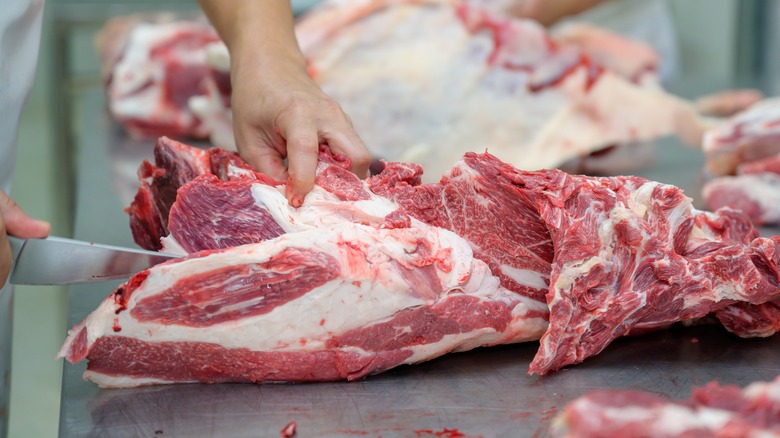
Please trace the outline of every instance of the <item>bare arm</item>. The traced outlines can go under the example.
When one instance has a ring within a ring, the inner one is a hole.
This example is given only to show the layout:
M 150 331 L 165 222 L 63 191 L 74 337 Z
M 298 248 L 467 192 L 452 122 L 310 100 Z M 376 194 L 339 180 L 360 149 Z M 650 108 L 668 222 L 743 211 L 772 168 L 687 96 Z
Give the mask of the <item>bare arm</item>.
M 307 74 L 305 61 L 295 38 L 292 13 L 289 0 L 199 0 L 201 6 L 226 44 L 231 54 L 231 79 L 233 86 L 232 104 L 236 142 L 240 155 L 256 169 L 275 178 L 287 181 L 287 198 L 292 205 L 299 206 L 313 185 L 320 143 L 327 143 L 332 151 L 349 157 L 353 164 L 352 170 L 360 177 L 367 177 L 370 155 L 354 130 L 350 120 L 337 103 L 324 94 Z M 288 168 L 283 164 L 286 157 L 288 161 Z
M 533 19 L 546 26 L 552 25 L 565 17 L 578 14 L 606 2 L 611 0 L 523 0 L 516 2 L 512 12 L 516 15 L 521 17 Z

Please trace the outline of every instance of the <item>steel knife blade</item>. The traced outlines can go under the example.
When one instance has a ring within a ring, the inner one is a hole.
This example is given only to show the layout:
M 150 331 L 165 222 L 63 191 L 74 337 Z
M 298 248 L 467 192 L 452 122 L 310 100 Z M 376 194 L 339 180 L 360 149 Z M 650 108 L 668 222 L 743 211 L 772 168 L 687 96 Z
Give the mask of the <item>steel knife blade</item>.
M 124 279 L 158 264 L 182 256 L 138 249 L 126 248 L 51 236 L 44 239 L 24 239 L 8 236 L 11 245 L 13 264 L 9 282 L 18 285 L 40 285 L 73 284 Z

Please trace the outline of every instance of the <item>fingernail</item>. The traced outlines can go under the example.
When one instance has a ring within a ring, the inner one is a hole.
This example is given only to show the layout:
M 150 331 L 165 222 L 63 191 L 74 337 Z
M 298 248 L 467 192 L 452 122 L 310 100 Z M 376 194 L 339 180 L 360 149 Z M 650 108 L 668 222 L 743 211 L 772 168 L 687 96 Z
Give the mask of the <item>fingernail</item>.
M 301 196 L 297 195 L 296 195 L 294 196 L 293 196 L 290 202 L 293 207 L 298 208 L 303 204 L 303 199 Z

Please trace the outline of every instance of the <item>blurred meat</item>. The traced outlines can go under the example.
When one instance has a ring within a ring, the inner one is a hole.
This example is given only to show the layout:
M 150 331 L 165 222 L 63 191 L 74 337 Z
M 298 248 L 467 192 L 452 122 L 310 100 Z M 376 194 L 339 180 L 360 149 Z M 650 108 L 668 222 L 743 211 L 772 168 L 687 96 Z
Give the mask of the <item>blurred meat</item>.
M 629 68 L 615 71 L 593 59 L 586 47 L 598 46 L 590 41 L 612 41 L 602 32 L 590 39 L 587 27 L 570 28 L 559 40 L 535 22 L 491 14 L 462 2 L 436 1 L 381 1 L 360 3 L 365 7 L 346 21 L 353 4 L 331 2 L 305 16 L 298 25 L 297 33 L 315 79 L 351 116 L 358 131 L 373 153 L 388 160 L 420 163 L 429 175 L 440 175 L 466 152 L 485 149 L 507 162 L 524 169 L 551 168 L 611 145 L 656 138 L 676 131 L 678 121 L 699 125 L 691 105 L 665 93 L 652 82 L 653 61 L 638 61 L 636 71 Z M 609 57 L 603 49 L 601 59 L 620 60 L 621 56 Z M 644 77 L 642 85 L 633 81 L 639 76 Z M 635 77 L 625 78 L 621 74 L 628 73 Z
M 729 90 L 714 94 L 698 98 L 695 102 L 696 107 L 700 113 L 708 116 L 723 117 L 730 117 L 747 109 L 762 100 L 765 96 L 760 91 L 751 89 L 739 89 L 737 90 Z
M 772 98 L 760 102 L 733 117 L 729 121 L 705 133 L 704 150 L 706 154 L 706 170 L 708 175 L 716 177 L 703 186 L 702 195 L 708 206 L 712 209 L 728 206 L 741 209 L 757 224 L 780 224 L 780 98 Z
M 596 63 L 636 83 L 640 83 L 644 80 L 657 81 L 656 71 L 659 61 L 659 56 L 649 45 L 623 37 L 607 30 L 583 23 L 570 23 L 557 29 L 553 35 L 554 39 L 560 43 L 577 47 L 587 54 Z
M 694 389 L 689 400 L 675 401 L 650 392 L 629 390 L 621 391 L 593 391 L 571 402 L 553 423 L 552 436 L 562 438 L 637 437 L 657 437 L 672 438 L 695 437 L 780 437 L 780 377 L 771 382 L 755 382 L 743 389 L 732 385 L 723 385 L 713 382 Z
M 739 164 L 760 160 L 780 153 L 780 98 L 773 98 L 761 101 L 733 117 L 728 121 L 705 133 L 703 145 L 707 160 L 706 169 L 712 176 L 735 175 Z
M 745 163 L 737 166 L 737 176 L 720 176 L 709 181 L 703 186 L 702 195 L 710 209 L 717 209 L 723 207 L 730 207 L 739 209 L 748 215 L 755 224 L 760 225 L 780 224 L 780 154 L 760 160 Z M 780 136 L 777 140 L 777 147 L 780 148 Z
M 188 107 L 190 98 L 208 91 L 203 88 L 206 78 L 223 81 L 223 74 L 214 70 L 207 64 L 205 50 L 209 44 L 219 41 L 217 34 L 204 20 L 167 14 L 130 16 L 112 20 L 106 25 L 97 38 L 98 50 L 101 56 L 103 77 L 105 82 L 110 112 L 125 128 L 130 135 L 136 138 L 153 138 L 160 135 L 185 136 L 195 138 L 207 138 L 210 132 Z
M 373 154 L 388 160 L 420 163 L 433 175 L 441 175 L 467 151 L 486 149 L 508 162 L 525 169 L 550 168 L 610 146 L 653 139 L 681 131 L 697 145 L 703 126 L 691 104 L 666 93 L 656 85 L 656 55 L 646 46 L 590 26 L 573 24 L 552 35 L 535 22 L 489 13 L 473 4 L 456 0 L 363 0 L 351 2 L 329 1 L 305 15 L 296 25 L 296 34 L 314 80 L 344 108 Z M 171 129 L 173 135 L 198 137 L 208 134 L 215 145 L 234 148 L 229 106 L 229 84 L 225 84 L 230 60 L 221 42 L 204 47 L 199 44 L 213 38 L 210 28 L 198 42 L 188 37 L 187 47 L 196 52 L 186 59 L 209 63 L 198 71 L 200 80 L 187 81 L 190 91 L 188 108 L 167 101 L 167 92 L 154 91 L 159 81 L 151 80 L 145 88 L 123 86 L 131 90 L 118 94 L 119 85 L 109 85 L 109 97 L 114 115 L 137 135 L 156 134 Z M 166 77 L 166 60 L 151 58 L 134 66 L 138 71 L 157 71 L 143 76 Z M 155 38 L 129 37 L 124 52 L 150 53 L 150 47 L 133 48 L 135 44 L 157 43 Z M 140 35 L 151 33 L 141 24 Z M 640 166 L 643 160 L 624 161 Z M 180 31 L 169 30 L 173 39 Z M 115 82 L 125 78 L 114 73 Z M 124 55 L 128 63 L 136 57 Z

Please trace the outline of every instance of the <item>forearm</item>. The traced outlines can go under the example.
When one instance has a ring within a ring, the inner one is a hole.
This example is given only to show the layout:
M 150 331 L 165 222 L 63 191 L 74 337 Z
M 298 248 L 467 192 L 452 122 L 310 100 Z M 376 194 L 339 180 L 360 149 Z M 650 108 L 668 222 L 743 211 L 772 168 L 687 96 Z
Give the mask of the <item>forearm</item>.
M 549 26 L 568 16 L 576 15 L 599 5 L 614 0 L 525 0 L 519 1 L 514 11 L 516 15 L 533 19 L 546 26 Z
M 305 61 L 300 51 L 294 33 L 293 16 L 289 0 L 199 0 L 200 5 L 231 52 L 232 72 L 236 71 L 249 63 L 246 67 L 260 70 L 267 74 L 280 73 L 305 73 Z

